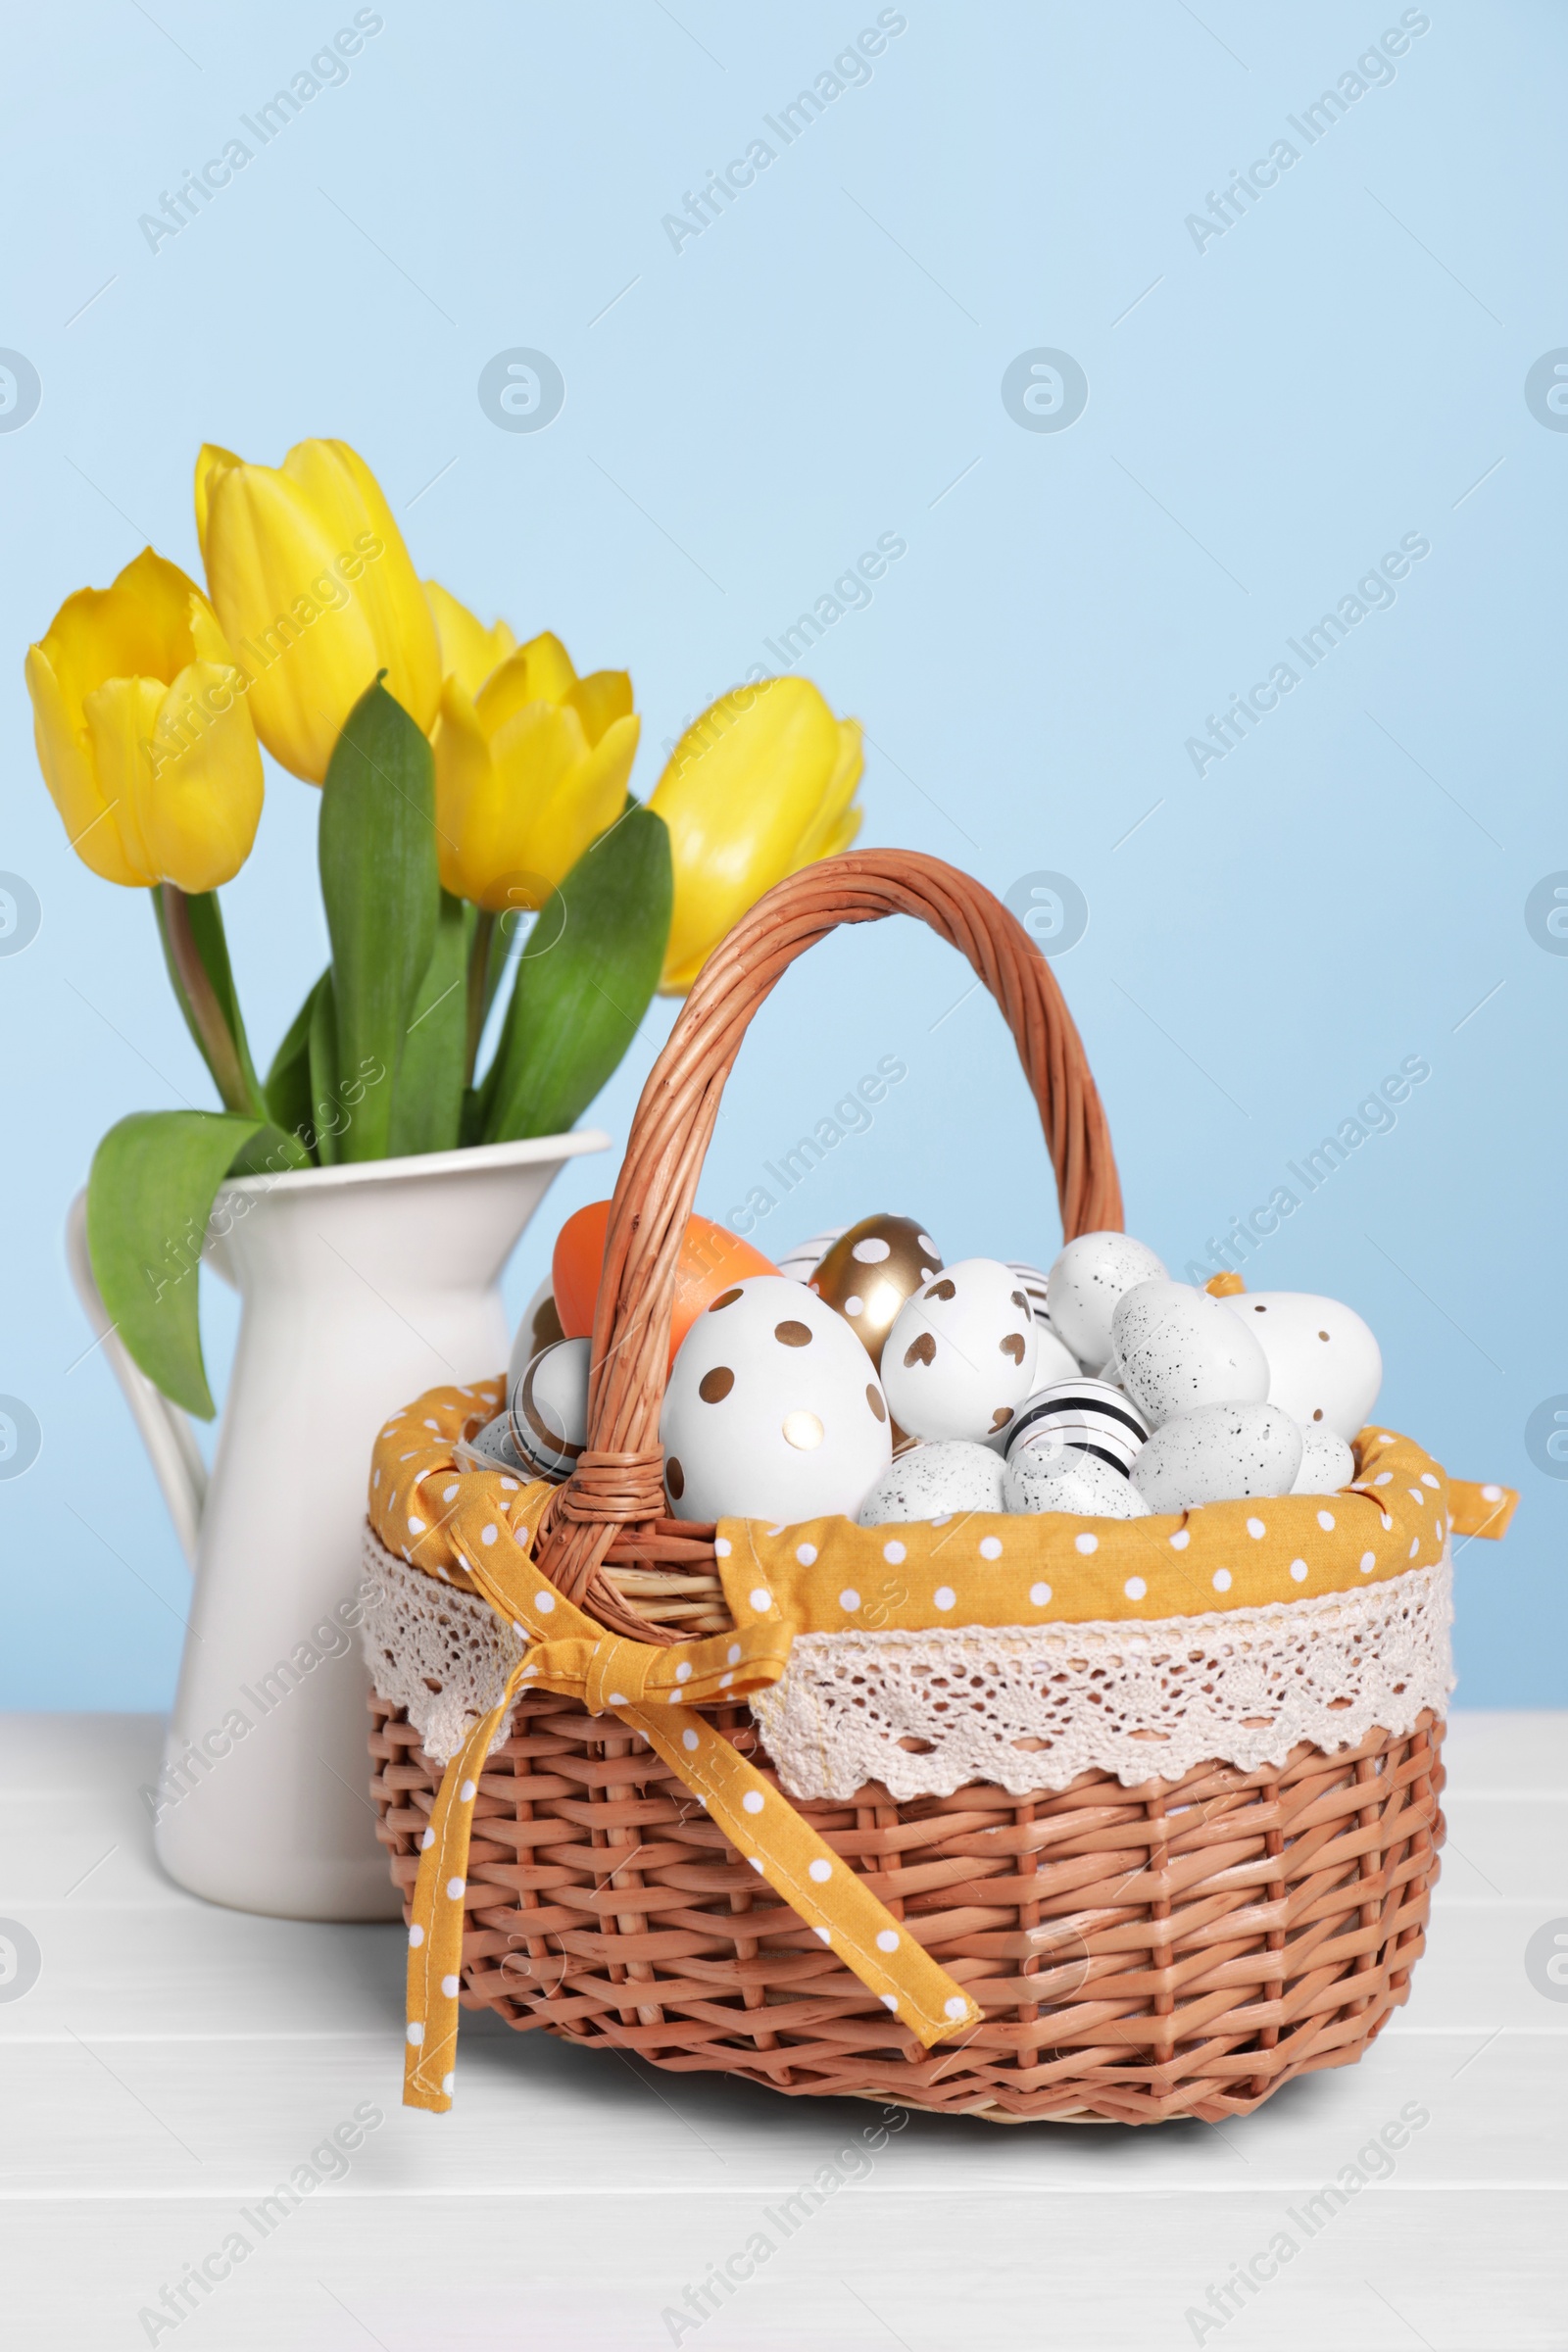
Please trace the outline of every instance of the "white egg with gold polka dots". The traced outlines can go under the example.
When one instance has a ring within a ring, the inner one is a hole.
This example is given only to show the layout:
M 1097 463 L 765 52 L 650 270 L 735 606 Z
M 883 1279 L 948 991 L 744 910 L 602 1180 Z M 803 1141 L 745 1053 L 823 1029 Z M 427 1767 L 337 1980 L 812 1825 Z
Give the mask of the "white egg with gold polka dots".
M 906 1301 L 884 1343 L 880 1370 L 891 1407 L 900 1427 L 920 1439 L 987 1441 L 1006 1429 L 1033 1388 L 1039 1337 L 1027 1298 L 1007 1264 L 990 1258 L 968 1258 L 949 1267 Z
M 1001 1512 L 1007 1507 L 1004 1497 L 1004 1463 L 990 1447 L 965 1441 L 949 1441 L 915 1446 L 899 1456 L 866 1495 L 858 1514 L 858 1524 L 867 1528 L 895 1522 L 931 1520 L 945 1515 Z
M 824 1515 L 853 1516 L 892 1459 L 888 1402 L 865 1350 L 847 1322 L 804 1285 L 778 1276 L 756 1276 L 726 1289 L 696 1318 L 676 1353 L 660 1417 L 666 1490 L 674 1516 L 696 1522 L 746 1516 L 785 1525 Z
M 1165 1513 L 1239 1497 L 1282 1495 L 1291 1493 L 1300 1466 L 1303 1441 L 1299 1428 L 1280 1407 L 1264 1402 L 1203 1404 L 1165 1419 L 1133 1460 L 1130 1481 L 1153 1513 Z
M 1223 1300 L 1223 1307 L 1250 1329 L 1269 1363 L 1268 1400 L 1283 1406 L 1302 1427 L 1325 1427 L 1347 1442 L 1354 1438 L 1373 1411 L 1382 1383 L 1383 1365 L 1377 1339 L 1360 1316 L 1339 1301 L 1312 1294 L 1264 1292 L 1237 1294 Z

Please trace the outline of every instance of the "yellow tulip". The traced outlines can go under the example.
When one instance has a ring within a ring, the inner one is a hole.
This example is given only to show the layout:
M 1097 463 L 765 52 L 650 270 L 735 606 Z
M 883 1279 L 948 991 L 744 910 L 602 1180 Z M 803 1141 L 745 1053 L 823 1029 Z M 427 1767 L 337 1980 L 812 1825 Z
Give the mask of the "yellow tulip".
M 668 825 L 674 873 L 674 909 L 661 991 L 683 994 L 724 934 L 769 887 L 809 863 L 847 849 L 859 827 L 861 811 L 851 804 L 864 764 L 858 721 L 836 719 L 814 684 L 785 675 L 724 695 L 686 731 L 671 756 L 649 805 Z
M 455 676 L 470 698 L 475 697 L 492 672 L 516 650 L 516 641 L 507 621 L 499 619 L 487 630 L 473 613 L 435 580 L 426 580 L 424 588 L 438 631 L 442 677 Z
M 493 912 L 539 903 L 621 812 L 640 732 L 627 673 L 604 670 L 579 679 L 560 639 L 546 632 L 505 659 L 474 695 L 455 673 L 445 677 L 434 739 L 437 843 L 441 881 L 446 890 Z
M 250 701 L 258 735 L 279 763 L 307 781 L 321 783 L 340 730 L 352 708 L 383 668 L 388 689 L 425 733 L 435 720 L 442 673 L 436 621 L 381 490 L 363 459 L 341 441 L 307 440 L 290 449 L 280 469 L 245 464 L 228 451 L 207 444 L 198 458 L 195 486 L 197 527 L 213 605 L 250 679 Z
M 209 602 L 184 572 L 149 548 L 124 567 L 108 590 L 83 589 L 65 601 L 43 639 L 28 650 L 25 667 L 40 766 L 74 847 L 94 872 L 121 885 L 147 887 L 166 881 L 188 893 L 207 893 L 232 878 L 251 851 L 263 802 L 263 770 L 240 672 Z

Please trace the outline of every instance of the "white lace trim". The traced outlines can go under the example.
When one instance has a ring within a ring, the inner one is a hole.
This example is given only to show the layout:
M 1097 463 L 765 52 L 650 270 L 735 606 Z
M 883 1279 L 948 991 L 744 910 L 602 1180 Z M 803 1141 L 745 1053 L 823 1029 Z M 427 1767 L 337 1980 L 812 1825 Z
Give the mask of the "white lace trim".
M 950 1794 L 971 1781 L 996 1782 L 1013 1793 L 1063 1788 L 1087 1769 L 1110 1772 L 1126 1787 L 1153 1778 L 1176 1779 L 1206 1759 L 1220 1759 L 1248 1772 L 1283 1763 L 1303 1740 L 1328 1751 L 1358 1743 L 1375 1726 L 1398 1737 L 1429 1707 L 1442 1715 L 1452 1685 L 1449 1640 L 1451 1572 L 1446 1557 L 1439 1565 L 1343 1595 L 1161 1621 L 1056 1624 L 1039 1628 L 798 1635 L 780 1682 L 753 1695 L 752 1708 L 784 1787 L 798 1798 L 847 1798 L 868 1781 L 882 1781 L 896 1799 Z
M 1039 1627 L 798 1635 L 780 1682 L 753 1695 L 752 1708 L 784 1787 L 796 1797 L 846 1799 L 868 1781 L 880 1781 L 897 1800 L 950 1794 L 971 1781 L 991 1781 L 1015 1793 L 1062 1788 L 1090 1768 L 1113 1773 L 1124 1786 L 1180 1776 L 1212 1757 L 1249 1772 L 1282 1764 L 1303 1740 L 1327 1751 L 1358 1743 L 1375 1726 L 1397 1738 L 1428 1708 L 1443 1715 L 1451 1689 L 1451 1571 L 1446 1553 L 1441 1564 L 1351 1592 L 1251 1609 L 1135 1623 L 1105 1621 Z M 404 1707 L 431 1757 L 444 1763 L 500 1696 L 520 1645 L 482 1600 L 401 1562 L 367 1527 L 362 1553 L 369 1587 L 362 1635 L 372 1680 L 381 1696 Z M 509 1736 L 510 1716 L 500 1725 L 491 1752 Z
M 374 1688 L 383 1698 L 405 1708 L 428 1755 L 443 1764 L 460 1748 L 472 1727 L 501 1697 L 509 1673 L 521 1654 L 521 1644 L 482 1599 L 397 1559 L 367 1525 L 361 1547 L 368 1592 L 362 1628 L 364 1649 Z M 488 1750 L 493 1754 L 510 1734 L 510 1709 Z

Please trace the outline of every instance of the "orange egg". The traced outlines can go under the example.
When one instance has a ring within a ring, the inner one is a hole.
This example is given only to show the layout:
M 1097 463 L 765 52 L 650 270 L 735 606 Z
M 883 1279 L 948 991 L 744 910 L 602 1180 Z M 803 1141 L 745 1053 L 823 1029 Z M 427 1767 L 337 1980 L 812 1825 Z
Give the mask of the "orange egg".
M 751 1245 L 726 1228 L 694 1213 L 688 1220 L 677 1264 L 669 1354 L 670 1362 L 692 1323 L 723 1290 L 748 1277 L 776 1274 L 777 1268 Z M 611 1204 L 605 1200 L 578 1210 L 563 1225 L 553 1255 L 553 1288 L 563 1332 L 568 1339 L 592 1334 Z

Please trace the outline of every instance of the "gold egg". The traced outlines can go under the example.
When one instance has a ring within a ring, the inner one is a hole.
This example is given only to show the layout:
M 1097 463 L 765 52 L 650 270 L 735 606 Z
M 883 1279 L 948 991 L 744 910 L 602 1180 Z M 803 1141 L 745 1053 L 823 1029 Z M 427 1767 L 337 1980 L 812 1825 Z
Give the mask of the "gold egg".
M 829 1249 L 809 1278 L 809 1286 L 856 1330 L 873 1362 L 879 1366 L 886 1338 L 904 1303 L 942 1268 L 942 1260 L 925 1230 L 909 1218 L 885 1213 L 868 1216 L 848 1229 Z

